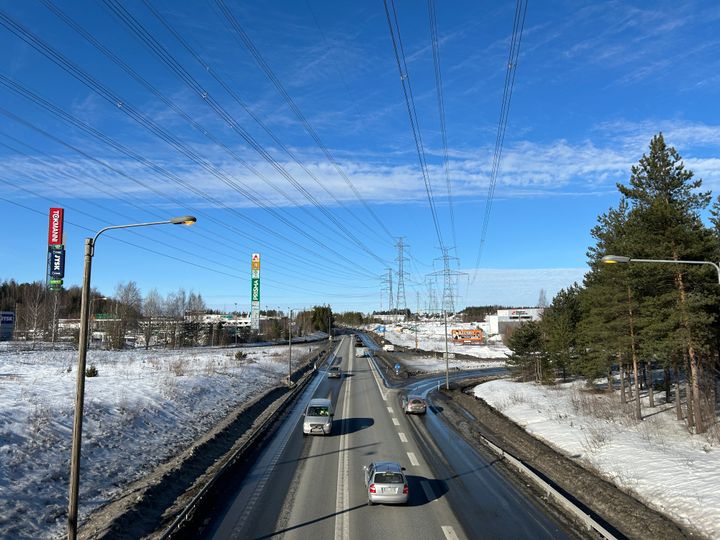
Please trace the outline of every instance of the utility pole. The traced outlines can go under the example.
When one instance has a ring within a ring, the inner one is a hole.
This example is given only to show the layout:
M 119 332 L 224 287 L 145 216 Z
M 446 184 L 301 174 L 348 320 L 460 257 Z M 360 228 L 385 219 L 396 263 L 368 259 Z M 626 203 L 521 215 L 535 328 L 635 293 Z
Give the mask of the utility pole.
M 418 350 L 418 328 L 420 320 L 419 306 L 420 302 L 420 295 L 419 291 L 416 291 L 416 313 L 415 336 L 415 349 L 416 353 Z
M 445 349 L 446 371 L 446 390 L 449 390 L 449 352 L 448 348 L 447 325 L 447 311 L 444 311 L 444 316 L 445 338 Z

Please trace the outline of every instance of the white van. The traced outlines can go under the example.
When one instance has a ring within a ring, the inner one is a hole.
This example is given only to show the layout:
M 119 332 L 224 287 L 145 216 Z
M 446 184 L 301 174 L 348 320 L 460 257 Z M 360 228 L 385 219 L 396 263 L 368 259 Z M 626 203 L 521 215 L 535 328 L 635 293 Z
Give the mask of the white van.
M 314 434 L 319 434 L 328 435 L 331 433 L 334 413 L 331 400 L 326 398 L 315 398 L 310 400 L 305 411 L 303 421 L 303 435 Z

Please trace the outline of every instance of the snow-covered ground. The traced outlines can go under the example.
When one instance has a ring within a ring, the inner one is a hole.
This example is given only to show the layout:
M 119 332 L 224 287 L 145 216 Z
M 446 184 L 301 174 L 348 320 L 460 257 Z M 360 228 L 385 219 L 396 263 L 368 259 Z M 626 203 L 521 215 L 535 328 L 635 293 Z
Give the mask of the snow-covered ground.
M 417 324 L 413 322 L 398 324 L 378 325 L 374 324 L 365 326 L 367 330 L 375 331 L 391 343 L 412 349 L 417 348 L 424 351 L 435 351 L 442 355 L 445 351 L 445 325 L 443 321 L 424 321 Z M 499 340 L 491 338 L 486 345 L 465 345 L 454 343 L 448 337 L 448 349 L 450 353 L 467 355 L 485 359 L 494 358 L 500 360 L 504 360 L 510 352 Z M 447 329 L 449 336 L 452 329 L 474 329 L 483 326 L 483 323 L 454 323 L 448 323 Z M 379 326 L 384 328 L 384 332 L 375 330 Z
M 247 361 L 235 361 L 232 349 L 195 349 L 187 351 L 89 351 L 88 364 L 96 364 L 99 376 L 87 379 L 81 479 L 81 516 L 112 499 L 122 485 L 141 477 L 194 441 L 237 405 L 281 381 L 287 372 L 287 347 L 246 348 Z M 618 400 L 589 394 L 570 384 L 549 388 L 501 380 L 479 385 L 477 395 L 565 453 L 583 460 L 626 489 L 673 518 L 703 531 L 710 538 L 720 538 L 720 446 L 707 436 L 689 435 L 682 422 L 676 422 L 671 406 L 660 405 L 639 424 L 619 406 Z M 47 350 L 19 352 L 3 343 L 0 349 L 0 538 L 56 538 L 65 532 L 70 447 L 75 384 L 76 352 Z M 420 349 L 439 352 L 436 357 L 405 353 L 401 356 L 408 370 L 443 371 L 444 324 L 427 322 L 417 330 Z M 498 367 L 509 351 L 501 345 L 487 346 L 457 346 L 454 352 L 477 355 L 478 360 L 450 360 L 452 368 Z M 414 347 L 415 333 L 387 327 L 385 336 L 392 342 Z M 293 358 L 315 347 L 311 344 L 293 347 Z
M 554 387 L 544 387 L 529 383 L 520 383 L 497 379 L 475 387 L 475 394 L 531 433 L 567 455 L 572 456 L 645 503 L 677 521 L 700 531 L 709 538 L 720 538 L 720 446 L 717 435 L 689 435 L 684 422 L 676 421 L 673 404 L 663 404 L 651 409 L 644 403 L 644 420 L 640 422 L 633 420 L 632 405 L 622 406 L 617 395 L 612 397 L 586 392 L 580 382 L 561 384 Z
M 247 359 L 235 360 L 235 349 L 195 349 L 176 351 L 89 351 L 87 364 L 96 366 L 99 375 L 86 379 L 80 486 L 80 520 L 90 510 L 110 501 L 121 487 L 141 477 L 188 446 L 226 415 L 228 411 L 268 388 L 280 383 L 287 373 L 288 346 L 245 348 Z M 76 351 L 17 351 L 4 342 L 0 352 L 0 538 L 55 538 L 65 534 L 70 450 L 74 405 L 77 356 Z M 293 346 L 293 360 L 305 354 L 318 345 L 305 344 Z

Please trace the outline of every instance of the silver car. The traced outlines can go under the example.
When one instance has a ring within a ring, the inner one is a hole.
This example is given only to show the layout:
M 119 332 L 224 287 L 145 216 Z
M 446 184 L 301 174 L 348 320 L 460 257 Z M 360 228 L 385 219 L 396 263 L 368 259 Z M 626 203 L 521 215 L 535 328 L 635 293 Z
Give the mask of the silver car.
M 418 396 L 412 395 L 408 395 L 402 394 L 401 400 L 402 408 L 405 414 L 426 414 L 427 409 L 427 405 L 426 401 L 422 398 Z
M 365 483 L 367 491 L 368 501 L 368 506 L 375 503 L 394 504 L 406 504 L 409 497 L 408 481 L 404 473 L 405 469 L 399 463 L 387 461 L 377 461 L 363 467 L 365 474 Z
M 342 374 L 341 368 L 337 365 L 333 365 L 328 369 L 327 376 L 329 378 L 341 378 Z

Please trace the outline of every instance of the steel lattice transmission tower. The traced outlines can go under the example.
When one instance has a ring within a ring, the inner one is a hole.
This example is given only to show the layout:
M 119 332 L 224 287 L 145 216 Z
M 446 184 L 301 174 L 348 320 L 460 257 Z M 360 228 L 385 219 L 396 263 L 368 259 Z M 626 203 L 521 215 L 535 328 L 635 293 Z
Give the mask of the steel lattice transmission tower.
M 460 260 L 456 257 L 451 257 L 448 252 L 449 248 L 441 247 L 442 257 L 435 259 L 436 260 L 442 259 L 443 263 L 443 270 L 430 274 L 433 276 L 443 276 L 443 287 L 442 310 L 447 313 L 455 313 L 455 289 L 454 282 L 457 277 L 461 275 L 466 275 L 466 273 L 452 270 L 450 267 L 450 260 Z
M 430 276 L 426 276 L 425 282 L 427 287 L 428 293 L 428 303 L 427 310 L 429 314 L 435 313 L 438 309 L 433 280 Z
M 399 310 L 405 310 L 407 307 L 406 295 L 405 290 L 405 285 L 404 281 L 406 273 L 404 270 L 404 261 L 407 260 L 404 256 L 404 238 L 400 237 L 395 245 L 398 249 L 398 256 L 397 260 L 398 264 L 398 274 L 397 297 L 396 308 Z
M 388 284 L 388 311 L 392 313 L 393 307 L 393 288 L 392 269 L 388 268 L 387 282 Z

